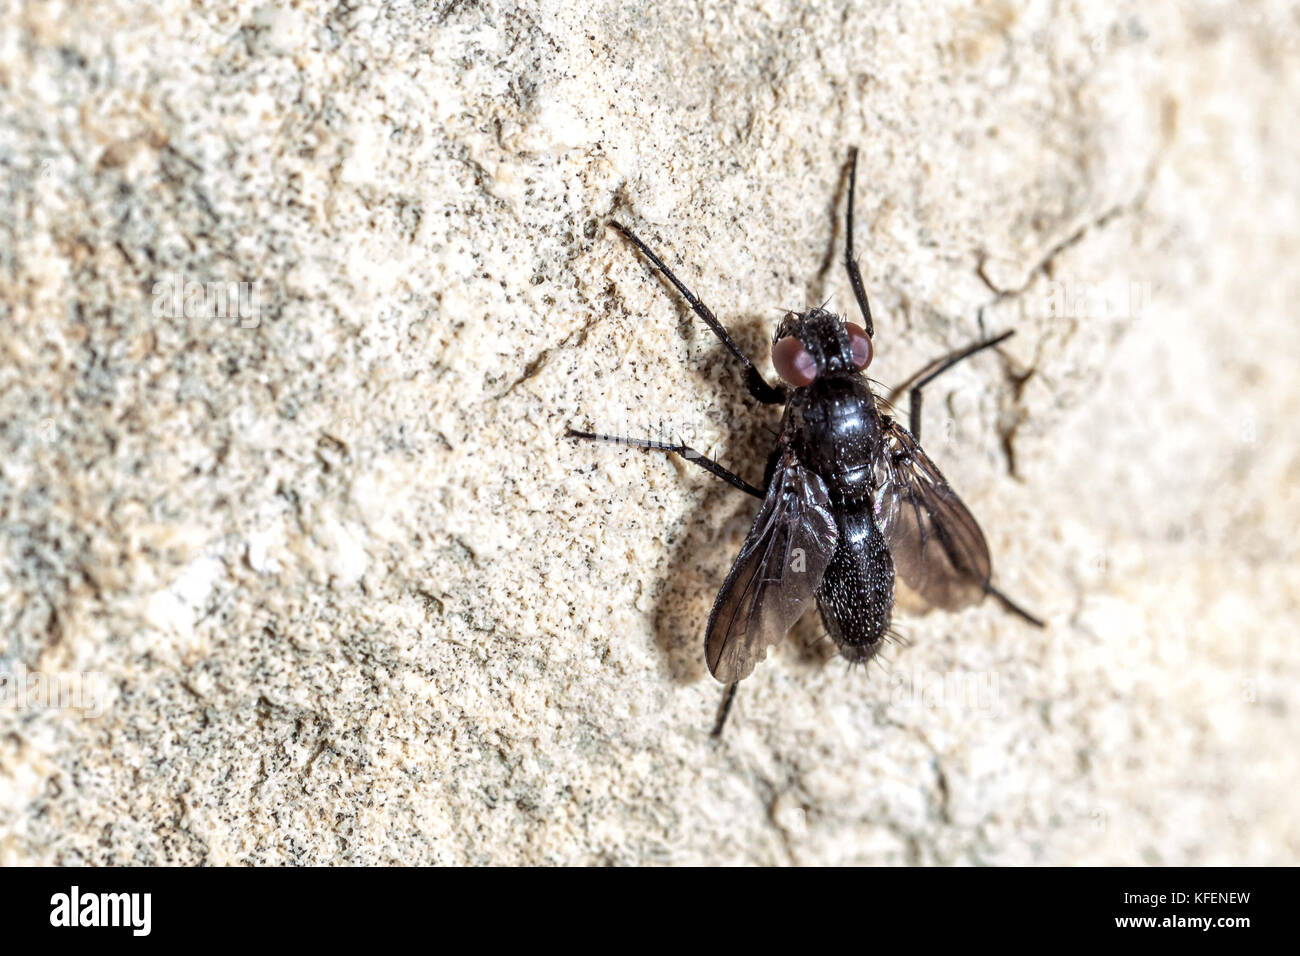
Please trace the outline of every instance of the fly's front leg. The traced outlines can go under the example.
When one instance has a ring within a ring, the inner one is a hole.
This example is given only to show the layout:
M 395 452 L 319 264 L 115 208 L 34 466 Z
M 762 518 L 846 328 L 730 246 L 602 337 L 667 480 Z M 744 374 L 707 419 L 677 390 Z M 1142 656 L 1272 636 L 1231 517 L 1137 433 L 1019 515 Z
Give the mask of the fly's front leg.
M 980 341 L 931 363 L 908 379 L 891 393 L 891 400 L 905 389 L 910 389 L 910 407 L 909 430 L 919 442 L 921 429 L 922 388 L 940 374 L 968 357 L 1002 342 L 1015 333 L 1013 329 L 991 339 Z M 863 317 L 868 337 L 873 335 L 872 317 L 863 281 L 854 256 L 853 241 L 853 216 L 858 152 L 855 146 L 850 152 L 849 184 L 845 223 L 846 227 L 845 260 L 851 286 Z
M 715 461 L 685 445 L 660 442 L 652 440 L 614 436 L 585 432 L 569 428 L 568 433 L 569 437 L 585 440 L 600 441 L 624 445 L 630 447 L 658 450 L 678 455 L 686 461 L 695 464 L 738 489 L 756 498 L 763 499 L 764 492 L 721 466 Z
M 894 389 L 890 396 L 891 400 L 905 390 L 909 392 L 910 405 L 909 412 L 909 431 L 919 442 L 921 437 L 922 389 L 940 375 L 965 359 L 1003 342 L 1014 334 L 1014 330 L 1009 330 L 990 339 L 980 341 L 934 361 L 915 373 Z
M 634 233 L 621 223 L 611 220 L 610 224 L 636 246 L 679 292 L 698 316 L 741 363 L 745 370 L 746 386 L 752 397 L 763 404 L 783 404 L 787 399 L 785 389 L 768 385 L 753 364 L 707 306 L 686 287 L 651 249 Z
M 869 338 L 874 336 L 872 316 L 864 285 L 859 268 L 854 257 L 853 245 L 853 211 L 856 181 L 856 172 L 858 151 L 855 146 L 850 152 L 850 161 L 849 184 L 846 212 L 846 230 L 845 261 L 853 292 L 864 320 L 864 328 Z

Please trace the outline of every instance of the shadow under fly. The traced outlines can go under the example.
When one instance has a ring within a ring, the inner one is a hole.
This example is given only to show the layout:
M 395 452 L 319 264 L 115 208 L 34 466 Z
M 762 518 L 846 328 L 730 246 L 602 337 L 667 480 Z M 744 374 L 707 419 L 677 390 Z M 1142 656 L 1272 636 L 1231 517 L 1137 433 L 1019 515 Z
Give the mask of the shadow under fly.
M 786 405 L 775 445 L 769 455 L 762 484 L 754 485 L 686 445 L 568 429 L 570 437 L 674 453 L 761 502 L 756 519 L 715 601 L 706 627 L 705 652 L 710 673 L 727 686 L 712 734 L 720 735 L 739 684 L 815 602 L 828 634 L 842 656 L 852 662 L 870 661 L 890 635 L 896 575 L 926 604 L 951 611 L 992 596 L 1007 609 L 1038 628 L 1045 625 L 992 585 L 990 552 L 979 525 L 920 446 L 923 388 L 954 365 L 1011 337 L 1012 331 L 976 342 L 936 360 L 906 380 L 910 398 L 908 428 L 893 420 L 888 403 L 873 393 L 865 371 L 872 361 L 874 328 L 866 292 L 853 255 L 853 213 L 857 149 L 850 151 L 845 253 L 845 267 L 864 322 L 858 326 L 820 308 L 784 315 L 773 336 L 772 362 L 783 384 L 771 386 L 714 315 L 637 235 L 619 222 L 611 222 L 670 282 L 741 366 L 749 394 L 759 403 Z

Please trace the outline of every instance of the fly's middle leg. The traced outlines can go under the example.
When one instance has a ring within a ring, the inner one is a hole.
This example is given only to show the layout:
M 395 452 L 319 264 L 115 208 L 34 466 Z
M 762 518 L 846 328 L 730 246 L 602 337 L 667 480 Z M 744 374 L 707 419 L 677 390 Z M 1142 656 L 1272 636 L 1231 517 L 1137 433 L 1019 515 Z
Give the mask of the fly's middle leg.
M 584 432 L 569 428 L 568 437 L 584 440 L 600 441 L 638 448 L 662 451 L 678 455 L 682 459 L 698 466 L 742 491 L 761 500 L 764 496 L 763 491 L 726 469 L 713 460 L 686 445 L 661 442 L 647 439 L 641 439 Z
M 986 349 L 996 346 L 1014 335 L 1014 330 L 1009 330 L 992 338 L 979 341 L 933 361 L 905 380 L 903 384 L 896 387 L 891 394 L 891 399 L 906 389 L 909 394 L 909 430 L 919 443 L 921 437 L 922 413 L 922 389 L 941 374 L 966 359 Z
M 909 430 L 919 442 L 921 431 L 922 389 L 941 374 L 965 359 L 1003 342 L 1014 334 L 1014 330 L 1009 330 L 991 338 L 977 342 L 932 362 L 906 380 L 891 393 L 891 398 L 906 389 L 910 396 Z M 993 585 L 990 581 L 985 581 L 983 586 L 986 593 L 993 597 L 1006 609 L 1034 626 L 1041 628 L 1046 626 L 1042 620 L 1027 611 Z

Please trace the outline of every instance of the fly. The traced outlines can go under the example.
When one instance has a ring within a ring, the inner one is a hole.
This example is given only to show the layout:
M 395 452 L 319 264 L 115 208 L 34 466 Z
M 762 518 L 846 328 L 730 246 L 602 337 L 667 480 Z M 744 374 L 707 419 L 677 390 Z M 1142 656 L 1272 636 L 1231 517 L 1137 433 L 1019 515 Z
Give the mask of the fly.
M 865 372 L 873 357 L 873 321 L 863 282 L 853 255 L 853 215 L 857 150 L 851 152 L 844 264 L 864 323 L 854 324 L 820 308 L 784 315 L 773 336 L 772 362 L 783 384 L 770 386 L 715 316 L 638 236 L 620 222 L 611 222 L 669 281 L 740 363 L 750 395 L 760 403 L 785 405 L 777 442 L 769 457 L 762 486 L 753 485 L 686 445 L 569 430 L 570 437 L 674 453 L 762 502 L 758 514 L 712 608 L 706 630 L 705 653 L 710 673 L 727 687 L 712 733 L 720 735 L 738 685 L 814 603 L 840 654 L 853 663 L 870 661 L 890 635 L 896 576 L 930 606 L 951 610 L 975 603 L 990 595 L 1033 626 L 1045 625 L 992 585 L 990 551 L 979 525 L 920 446 L 922 389 L 956 364 L 1011 337 L 1012 330 L 974 343 L 931 363 L 909 379 L 909 422 L 906 428 L 890 417 L 891 406 L 873 392 Z

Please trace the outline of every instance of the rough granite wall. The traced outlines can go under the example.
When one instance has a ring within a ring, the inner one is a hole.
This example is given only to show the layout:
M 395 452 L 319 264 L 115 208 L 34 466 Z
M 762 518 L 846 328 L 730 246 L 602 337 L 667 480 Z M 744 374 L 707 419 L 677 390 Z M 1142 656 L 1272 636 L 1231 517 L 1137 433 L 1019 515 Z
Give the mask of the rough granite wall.
M 1297 490 L 1300 24 L 1288 3 L 557 3 L 151 3 L 105 0 L 0 7 L 0 863 L 1296 863 L 1299 844 Z M 986 330 L 1016 329 L 1006 346 L 950 372 L 927 394 L 925 444 L 986 529 L 1001 586 L 1051 621 L 1038 633 L 989 602 L 960 613 L 898 616 L 905 639 L 880 667 L 848 670 L 806 620 L 744 686 L 724 740 L 707 738 L 720 690 L 703 666 L 702 625 L 755 506 L 699 470 L 659 455 L 566 441 L 566 425 L 688 440 L 757 481 L 777 411 L 752 406 L 725 351 L 605 223 L 615 214 L 641 230 L 770 371 L 766 342 L 781 307 L 853 307 L 838 255 L 848 146 L 860 146 L 859 250 L 877 321 L 875 377 L 888 384 Z

